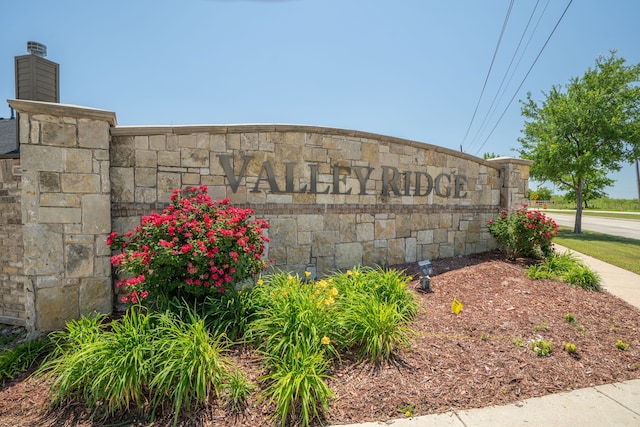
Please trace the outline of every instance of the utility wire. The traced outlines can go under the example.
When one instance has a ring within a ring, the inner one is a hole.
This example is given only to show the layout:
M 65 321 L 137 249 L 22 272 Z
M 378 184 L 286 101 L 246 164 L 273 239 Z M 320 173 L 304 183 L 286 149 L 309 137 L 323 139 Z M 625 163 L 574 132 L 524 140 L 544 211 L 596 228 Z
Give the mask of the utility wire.
M 511 0 L 502 28 L 488 71 L 479 97 L 473 114 L 461 144 L 461 152 L 462 150 L 462 146 L 465 142 L 475 118 L 490 75 L 497 53 L 499 49 L 504 32 L 506 28 L 513 5 L 515 0 Z
M 532 11 L 520 38 L 517 46 L 513 54 L 507 69 L 504 74 L 497 90 L 478 130 L 472 140 L 467 151 L 472 151 L 472 147 L 476 144 L 490 117 L 495 111 L 496 101 L 502 90 L 502 96 L 506 90 L 505 83 L 510 71 L 530 25 L 534 17 L 539 4 L 540 0 L 537 0 Z M 528 46 L 528 42 L 523 50 L 523 55 Z M 516 66 L 511 76 L 515 73 Z M 531 34 L 535 33 L 535 28 Z M 503 98 L 500 95 L 500 100 Z M 541 22 L 539 18 L 538 23 Z M 503 87 L 505 88 L 503 92 Z
M 520 64 L 529 45 L 532 40 L 543 17 L 550 2 L 550 0 L 548 0 L 540 16 L 537 21 L 533 31 L 528 40 L 524 50 L 521 54 L 516 65 L 516 69 L 518 69 Z M 515 74 L 511 74 L 507 83 L 507 87 L 509 87 L 512 80 Z M 500 96 L 498 103 L 500 104 L 505 93 L 506 89 Z M 479 137 L 479 133 L 477 136 Z
M 498 119 L 491 131 L 482 144 L 475 153 L 476 157 L 480 151 L 484 146 L 487 142 L 491 136 L 506 113 L 509 107 L 515 98 L 541 55 L 566 13 L 573 1 L 574 0 L 570 0 L 554 27 L 526 74 L 507 105 Z

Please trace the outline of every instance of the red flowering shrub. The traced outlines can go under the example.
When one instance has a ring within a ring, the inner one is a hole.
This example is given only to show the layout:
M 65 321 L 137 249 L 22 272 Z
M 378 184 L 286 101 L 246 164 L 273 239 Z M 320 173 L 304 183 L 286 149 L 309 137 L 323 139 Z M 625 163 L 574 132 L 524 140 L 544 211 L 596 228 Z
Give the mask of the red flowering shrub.
M 207 186 L 201 186 L 173 192 L 170 205 L 159 214 L 155 212 L 148 216 L 142 216 L 141 225 L 121 236 L 112 231 L 106 242 L 113 249 L 121 252 L 111 257 L 111 263 L 130 278 L 120 280 L 116 286 L 125 288 L 127 295 L 122 298 L 123 302 L 135 304 L 149 299 L 159 301 L 187 294 L 199 296 L 215 293 L 224 292 L 225 288 L 260 272 L 268 266 L 262 255 L 268 238 L 261 233 L 269 226 L 266 220 L 249 218 L 253 210 L 233 207 L 228 199 L 213 202 L 207 194 Z
M 501 249 L 509 259 L 514 259 L 519 257 L 538 258 L 545 258 L 552 254 L 552 237 L 558 233 L 558 226 L 552 218 L 537 210 L 531 211 L 527 209 L 527 205 L 523 204 L 522 208 L 509 212 L 505 209 L 502 209 L 497 219 L 488 221 L 489 231 L 496 239 Z

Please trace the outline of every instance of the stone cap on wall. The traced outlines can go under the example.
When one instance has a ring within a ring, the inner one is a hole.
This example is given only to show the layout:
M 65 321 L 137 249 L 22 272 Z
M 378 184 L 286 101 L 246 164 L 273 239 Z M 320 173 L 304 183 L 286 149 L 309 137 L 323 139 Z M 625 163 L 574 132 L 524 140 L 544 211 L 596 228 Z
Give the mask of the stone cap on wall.
M 487 161 L 496 163 L 501 164 L 511 164 L 528 165 L 528 166 L 532 165 L 535 161 L 523 159 L 504 156 L 503 157 L 499 157 L 488 159 L 487 160 Z
M 309 125 L 283 124 L 212 124 L 210 125 L 169 125 L 163 126 L 159 125 L 139 126 L 117 126 L 110 129 L 111 136 L 138 136 L 161 135 L 187 135 L 197 133 L 221 134 L 269 132 L 300 132 L 359 138 L 373 139 L 379 141 L 431 150 L 463 159 L 472 161 L 496 169 L 500 169 L 500 167 L 481 158 L 465 153 L 439 146 L 417 141 L 356 130 Z
M 67 116 L 82 119 L 102 120 L 113 126 L 117 125 L 116 114 L 110 111 L 74 105 L 36 101 L 27 100 L 9 99 L 7 101 L 11 107 L 19 113 L 46 114 L 56 116 Z

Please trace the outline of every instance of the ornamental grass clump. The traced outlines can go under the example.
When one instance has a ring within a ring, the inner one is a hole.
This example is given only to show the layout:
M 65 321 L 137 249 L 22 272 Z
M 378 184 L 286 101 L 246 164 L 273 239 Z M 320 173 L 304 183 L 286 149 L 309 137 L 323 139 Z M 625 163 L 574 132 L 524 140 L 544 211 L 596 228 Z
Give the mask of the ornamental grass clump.
M 509 259 L 515 259 L 520 257 L 538 259 L 545 258 L 553 254 L 552 239 L 558 232 L 558 226 L 553 219 L 536 210 L 532 211 L 527 209 L 527 205 L 523 203 L 522 208 L 510 211 L 502 208 L 497 219 L 488 221 L 488 230 L 497 241 L 500 248 Z
M 553 253 L 538 264 L 530 266 L 527 271 L 527 276 L 532 279 L 536 280 L 545 279 L 551 279 L 561 281 L 569 284 L 573 286 L 582 288 L 588 290 L 601 291 L 601 279 L 599 275 L 573 256 L 570 252 L 561 254 Z
M 225 407 L 232 411 L 240 411 L 246 407 L 249 398 L 256 386 L 250 381 L 245 373 L 237 369 L 228 372 L 224 385 L 222 397 Z
M 40 372 L 54 378 L 50 388 L 50 393 L 54 406 L 83 400 L 96 418 L 113 416 L 118 411 L 128 409 L 130 405 L 141 408 L 146 404 L 145 386 L 151 378 L 151 362 L 157 337 L 152 317 L 137 310 L 130 310 L 120 321 L 111 323 L 109 331 L 104 323 L 105 316 L 100 315 L 93 318 L 86 316 L 78 321 L 69 322 L 67 330 L 55 333 L 51 338 L 56 346 L 55 358 L 50 359 L 41 366 Z
M 9 349 L 0 349 L 0 386 L 4 385 L 5 382 L 14 378 L 36 364 L 41 357 L 51 350 L 51 344 L 49 338 L 46 336 L 41 338 L 21 343 Z
M 297 276 L 280 272 L 261 279 L 251 291 L 251 299 L 255 316 L 248 326 L 244 339 L 253 343 L 263 358 L 267 373 L 260 379 L 264 386 L 259 395 L 261 399 L 275 404 L 276 410 L 275 417 L 283 426 L 292 420 L 306 427 L 328 409 L 328 403 L 333 394 L 325 381 L 329 379 L 328 368 L 330 363 L 339 356 L 335 344 L 340 341 L 339 328 L 335 327 L 340 315 L 336 310 L 336 300 L 341 297 L 330 279 L 313 282 L 304 282 Z
M 418 307 L 413 294 L 407 290 L 408 277 L 402 273 L 395 270 L 387 270 L 378 269 L 358 269 L 350 270 L 343 274 L 336 275 L 334 282 L 340 293 L 344 295 L 339 301 L 341 333 L 345 347 L 358 355 L 361 360 L 367 360 L 376 364 L 389 360 L 399 347 L 408 346 L 412 335 L 410 323 L 416 316 Z
M 52 378 L 50 393 L 53 404 L 57 406 L 80 401 L 84 402 L 95 419 L 108 419 L 126 411 L 134 410 L 152 417 L 157 412 L 173 411 L 175 424 L 182 412 L 192 410 L 221 395 L 232 368 L 226 355 L 228 343 L 224 335 L 213 337 L 205 327 L 203 319 L 193 313 L 184 321 L 171 312 L 160 313 L 147 311 L 139 307 L 131 307 L 121 319 L 106 323 L 104 316 L 84 317 L 77 321 L 68 322 L 66 330 L 54 333 L 51 338 L 56 348 L 54 354 L 38 369 L 38 375 Z
M 309 426 L 312 420 L 320 419 L 322 414 L 329 410 L 329 400 L 335 396 L 326 381 L 330 378 L 328 372 L 330 361 L 316 344 L 301 339 L 290 346 L 287 351 L 277 356 L 269 358 L 269 370 L 261 379 L 266 387 L 260 392 L 260 399 L 276 404 L 275 419 L 281 423 L 277 425 L 296 425 Z
M 245 338 L 257 345 L 257 350 L 268 359 L 280 360 L 301 342 L 311 350 L 326 354 L 331 358 L 338 357 L 338 353 L 334 345 L 340 338 L 336 323 L 339 314 L 336 310 L 336 299 L 340 298 L 338 291 L 331 283 L 331 279 L 307 283 L 301 281 L 299 277 L 283 273 L 277 273 L 260 280 L 252 290 L 251 297 L 255 312 L 254 319 L 249 325 Z M 323 337 L 329 338 L 329 343 L 323 344 Z
M 407 345 L 412 334 L 409 324 L 416 316 L 417 304 L 412 293 L 407 289 L 408 277 L 396 271 L 384 271 L 380 269 L 354 269 L 315 281 L 307 281 L 282 272 L 262 278 L 250 292 L 248 312 L 252 313 L 244 338 L 254 344 L 263 358 L 267 373 L 260 379 L 264 386 L 259 395 L 261 399 L 276 404 L 275 419 L 283 425 L 294 423 L 307 426 L 326 411 L 333 393 L 327 384 L 330 366 L 344 354 L 358 354 L 361 359 L 379 363 L 390 358 L 400 346 Z
M 120 252 L 111 257 L 112 264 L 126 277 L 117 283 L 118 287 L 124 288 L 126 295 L 122 297 L 122 302 L 149 306 L 156 303 L 160 306 L 173 299 L 188 299 L 219 293 L 239 282 L 263 271 L 268 266 L 262 255 L 268 238 L 262 234 L 269 224 L 263 219 L 249 219 L 254 210 L 233 207 L 228 199 L 213 201 L 207 194 L 207 186 L 200 186 L 182 190 L 174 190 L 170 204 L 161 212 L 142 217 L 140 225 L 122 235 L 112 231 L 106 243 L 114 250 Z
M 161 338 L 154 353 L 153 375 L 148 385 L 152 393 L 152 402 L 154 407 L 160 407 L 167 401 L 172 403 L 171 408 L 174 413 L 174 421 L 177 421 L 179 415 L 182 410 L 190 411 L 196 407 L 205 403 L 212 397 L 220 397 L 225 387 L 225 382 L 232 368 L 225 354 L 230 345 L 224 335 L 212 336 L 207 330 L 204 320 L 191 312 L 187 321 L 181 321 L 168 312 L 158 316 L 158 324 L 156 332 Z

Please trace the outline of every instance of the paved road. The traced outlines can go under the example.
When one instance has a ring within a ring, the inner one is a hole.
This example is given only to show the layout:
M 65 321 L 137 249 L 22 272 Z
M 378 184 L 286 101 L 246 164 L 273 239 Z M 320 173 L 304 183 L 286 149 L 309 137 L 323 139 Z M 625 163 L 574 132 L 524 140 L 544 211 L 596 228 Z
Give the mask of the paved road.
M 598 232 L 613 235 L 631 238 L 640 240 L 640 214 L 637 220 L 621 219 L 587 216 L 582 216 L 582 229 L 585 230 Z M 573 228 L 575 223 L 575 213 L 568 214 L 553 212 L 545 212 L 545 214 L 553 218 L 557 224 Z

